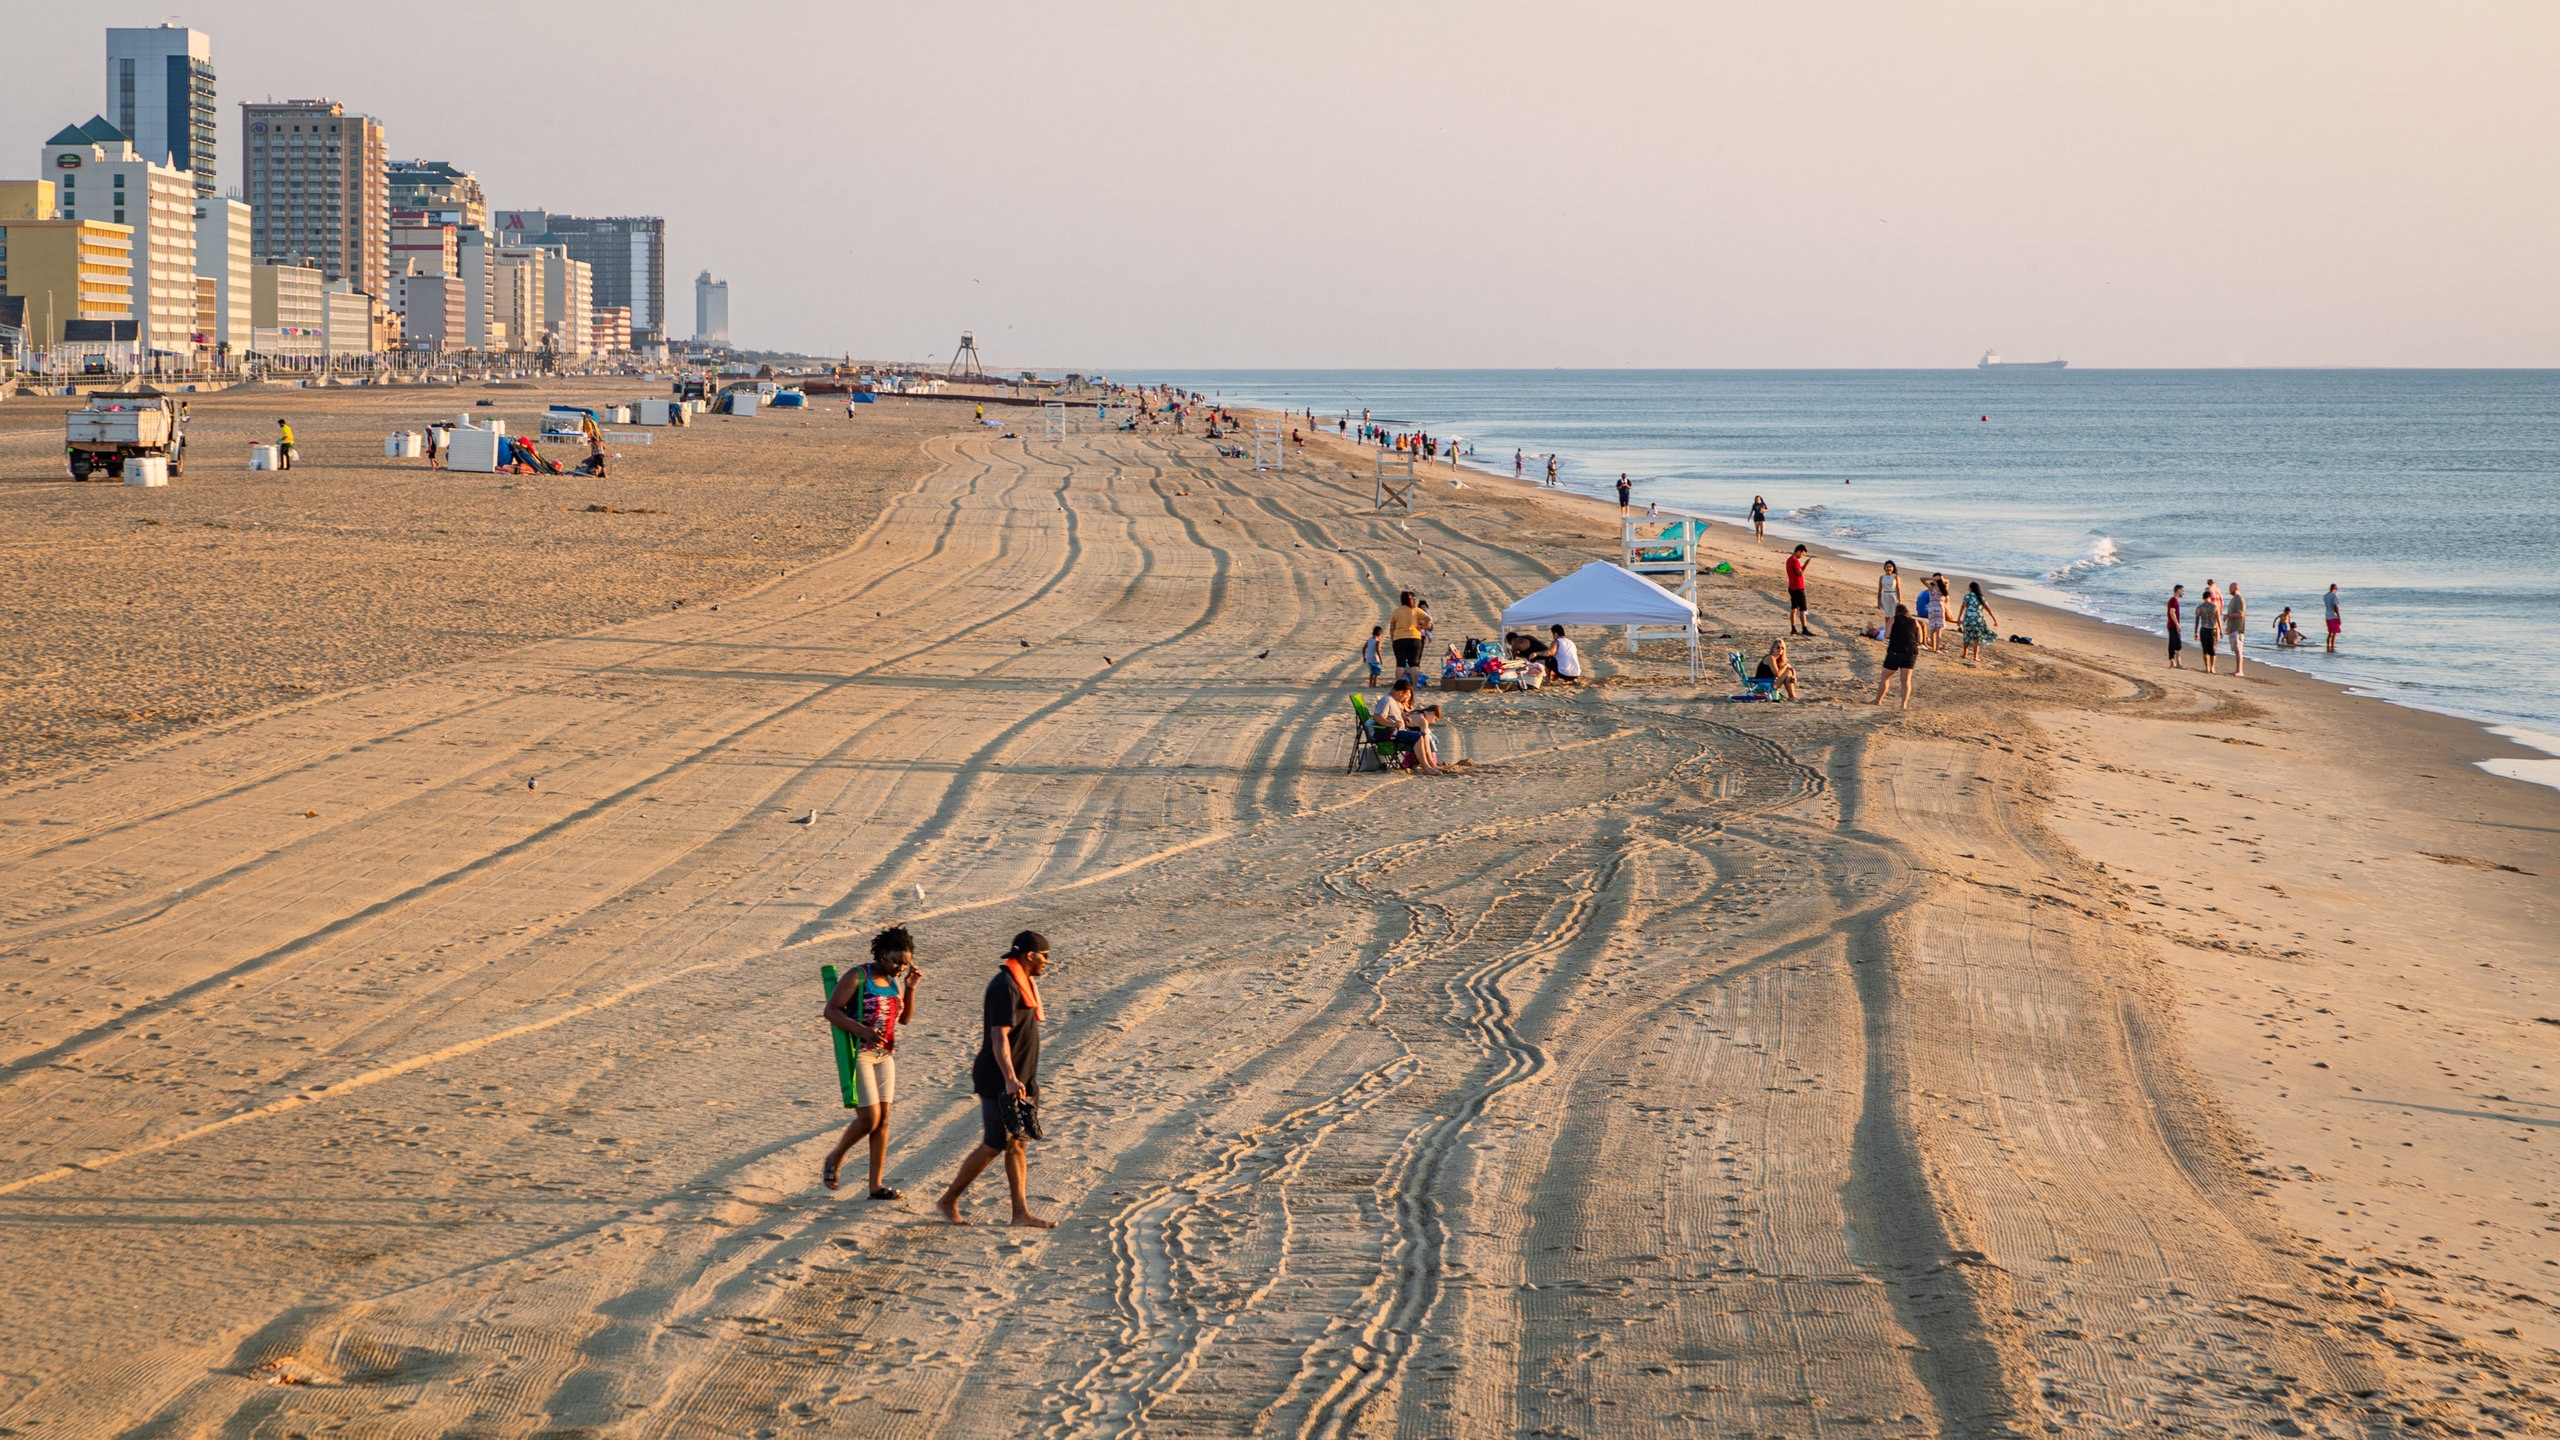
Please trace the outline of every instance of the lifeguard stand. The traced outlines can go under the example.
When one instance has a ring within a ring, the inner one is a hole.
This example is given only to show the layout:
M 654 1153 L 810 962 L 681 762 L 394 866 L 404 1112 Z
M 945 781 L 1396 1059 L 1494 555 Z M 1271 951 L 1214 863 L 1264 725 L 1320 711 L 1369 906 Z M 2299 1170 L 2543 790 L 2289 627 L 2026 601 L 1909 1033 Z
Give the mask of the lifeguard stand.
M 1383 510 L 1393 507 L 1410 514 L 1414 509 L 1417 482 L 1412 451 L 1381 449 L 1377 452 L 1373 510 Z
M 1043 442 L 1064 442 L 1068 432 L 1068 419 L 1065 405 L 1058 401 L 1050 401 L 1043 404 Z
M 1704 518 L 1673 510 L 1651 517 L 1630 514 L 1622 517 L 1622 565 L 1631 572 L 1648 577 L 1692 605 L 1696 605 L 1700 550 L 1709 522 Z M 1686 627 L 1628 626 L 1624 635 L 1632 650 L 1646 639 L 1678 639 L 1687 644 L 1693 633 Z
M 1279 471 L 1284 469 L 1285 453 L 1285 433 L 1282 424 L 1267 422 L 1256 422 L 1252 455 L 1252 469 L 1257 472 L 1266 470 Z
M 986 378 L 972 332 L 964 331 L 947 373 L 947 378 L 954 379 L 972 378 L 982 380 Z

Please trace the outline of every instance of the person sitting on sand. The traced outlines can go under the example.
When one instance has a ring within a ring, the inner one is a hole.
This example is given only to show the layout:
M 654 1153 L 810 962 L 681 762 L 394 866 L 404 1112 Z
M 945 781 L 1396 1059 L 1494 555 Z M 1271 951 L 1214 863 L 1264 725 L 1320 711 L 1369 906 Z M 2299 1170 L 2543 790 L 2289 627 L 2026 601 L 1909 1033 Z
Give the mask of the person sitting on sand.
M 1445 773 L 1438 761 L 1436 745 L 1430 731 L 1432 725 L 1445 717 L 1438 705 L 1418 707 L 1416 691 L 1410 680 L 1400 680 L 1376 713 L 1375 723 L 1391 732 L 1391 738 L 1411 747 L 1417 768 L 1426 774 L 1437 775 Z
M 973 1088 L 981 1103 L 982 1141 L 970 1153 L 936 1207 L 950 1224 L 967 1224 L 958 1207 L 967 1190 L 991 1163 L 1002 1157 L 1012 1203 L 1012 1225 L 1033 1228 L 1055 1228 L 1055 1222 L 1032 1213 L 1028 1203 L 1027 1140 L 1037 1137 L 1037 1072 L 1043 1011 L 1038 980 L 1050 961 L 1049 942 L 1038 931 L 1019 931 L 986 990 L 982 1006 L 982 1043 L 972 1068 Z
M 849 1124 L 824 1162 L 821 1179 L 829 1190 L 838 1188 L 841 1165 L 855 1143 L 869 1137 L 869 1199 L 880 1200 L 902 1199 L 901 1192 L 886 1186 L 883 1179 L 890 1113 L 895 1084 L 894 1046 L 897 1026 L 912 1021 L 915 1013 L 915 988 L 921 972 L 913 966 L 913 937 L 904 926 L 891 926 L 873 937 L 870 962 L 843 975 L 825 1007 L 825 1019 L 851 1036 L 854 1042 L 857 1118 Z
M 1797 673 L 1788 656 L 1785 639 L 1781 638 L 1774 641 L 1758 666 L 1755 678 L 1771 682 L 1773 688 L 1791 701 L 1797 699 Z

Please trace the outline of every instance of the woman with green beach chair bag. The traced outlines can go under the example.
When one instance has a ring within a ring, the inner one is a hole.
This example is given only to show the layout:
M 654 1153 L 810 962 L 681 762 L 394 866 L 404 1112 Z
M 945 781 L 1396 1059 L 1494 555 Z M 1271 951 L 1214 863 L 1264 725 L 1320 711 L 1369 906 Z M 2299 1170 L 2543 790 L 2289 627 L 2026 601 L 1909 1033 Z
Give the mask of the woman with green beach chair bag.
M 915 1014 L 915 989 L 921 973 L 913 964 L 914 939 L 904 926 L 892 926 L 873 937 L 871 961 L 838 979 L 832 966 L 821 968 L 830 990 L 823 1015 L 835 1030 L 839 1077 L 845 1105 L 858 1111 L 826 1159 L 821 1180 L 831 1190 L 838 1187 L 841 1166 L 854 1144 L 867 1137 L 870 1141 L 869 1198 L 876 1200 L 901 1199 L 903 1193 L 883 1183 L 891 1103 L 894 1099 L 896 1030 Z

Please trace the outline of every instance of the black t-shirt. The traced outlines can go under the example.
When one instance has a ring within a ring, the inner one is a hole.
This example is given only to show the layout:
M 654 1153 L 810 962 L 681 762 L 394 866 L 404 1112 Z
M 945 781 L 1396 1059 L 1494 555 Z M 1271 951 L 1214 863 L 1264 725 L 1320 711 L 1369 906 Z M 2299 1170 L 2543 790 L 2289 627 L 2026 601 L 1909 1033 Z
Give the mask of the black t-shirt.
M 1028 1089 L 1036 1089 L 1036 1073 L 1040 1050 L 1039 1018 L 1019 997 L 1009 971 L 1000 967 L 987 986 L 982 1007 L 981 1044 L 973 1065 L 973 1090 L 984 1097 L 1005 1095 L 1004 1075 L 988 1046 L 988 1027 L 1010 1026 L 1009 1045 L 1014 1076 Z

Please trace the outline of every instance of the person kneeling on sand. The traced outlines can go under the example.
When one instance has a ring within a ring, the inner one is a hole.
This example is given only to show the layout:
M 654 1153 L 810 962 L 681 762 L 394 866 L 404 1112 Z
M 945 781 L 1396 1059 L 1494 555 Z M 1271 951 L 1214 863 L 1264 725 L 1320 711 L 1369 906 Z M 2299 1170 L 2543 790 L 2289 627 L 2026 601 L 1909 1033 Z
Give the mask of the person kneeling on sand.
M 1043 1009 L 1037 980 L 1049 963 L 1049 942 L 1038 931 L 1019 931 L 985 993 L 982 1008 L 982 1045 L 972 1067 L 973 1088 L 981 1103 L 982 1136 L 937 1204 L 945 1219 L 954 1224 L 970 1223 L 959 1212 L 959 1203 L 972 1183 L 1001 1156 L 1012 1201 L 1012 1225 L 1053 1229 L 1056 1222 L 1032 1213 L 1027 1189 L 1027 1141 L 1039 1138 L 1037 1070 Z
M 1788 656 L 1785 639 L 1776 639 L 1759 664 L 1755 678 L 1768 681 L 1790 701 L 1797 699 L 1797 673 Z
M 825 1160 L 821 1178 L 828 1189 L 837 1189 L 842 1163 L 856 1142 L 869 1137 L 869 1198 L 876 1200 L 902 1199 L 901 1192 L 885 1186 L 883 1176 L 895 1075 L 894 1046 L 897 1026 L 913 1019 L 915 986 L 921 972 L 913 966 L 913 937 L 904 926 L 894 926 L 877 933 L 871 944 L 871 960 L 842 977 L 824 1009 L 825 1018 L 854 1041 L 857 1113 Z
M 1430 733 L 1430 725 L 1444 718 L 1441 706 L 1416 707 L 1417 694 L 1411 681 L 1399 681 L 1377 712 L 1376 723 L 1392 730 L 1392 738 L 1411 747 L 1418 767 L 1423 773 L 1435 775 L 1446 773 L 1437 758 L 1436 745 Z

